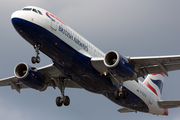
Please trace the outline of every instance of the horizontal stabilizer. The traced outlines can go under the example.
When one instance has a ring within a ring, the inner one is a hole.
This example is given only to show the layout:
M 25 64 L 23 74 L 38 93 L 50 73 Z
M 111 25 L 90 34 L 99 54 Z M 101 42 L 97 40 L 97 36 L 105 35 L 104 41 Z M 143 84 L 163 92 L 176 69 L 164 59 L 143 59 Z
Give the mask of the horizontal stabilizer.
M 158 101 L 158 104 L 163 108 L 171 108 L 180 107 L 180 101 L 164 101 L 160 100 L 162 101 Z
M 123 108 L 116 110 L 121 113 L 123 113 L 134 112 L 136 111 L 126 108 Z

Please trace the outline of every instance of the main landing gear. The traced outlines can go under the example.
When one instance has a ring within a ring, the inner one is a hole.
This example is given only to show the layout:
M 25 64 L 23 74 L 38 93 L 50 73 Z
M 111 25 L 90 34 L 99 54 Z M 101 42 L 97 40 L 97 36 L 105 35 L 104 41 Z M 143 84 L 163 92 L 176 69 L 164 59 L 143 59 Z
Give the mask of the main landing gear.
M 68 106 L 70 103 L 70 98 L 69 97 L 64 95 L 64 91 L 67 83 L 67 79 L 60 78 L 56 80 L 54 79 L 53 79 L 56 85 L 60 90 L 61 92 L 61 96 L 58 96 L 56 99 L 56 104 L 59 108 L 60 107 L 64 104 L 66 106 Z
M 33 64 L 38 63 L 40 63 L 40 57 L 37 55 L 41 54 L 39 52 L 41 45 L 39 44 L 35 44 L 34 46 L 36 54 L 37 54 L 35 58 L 34 55 L 31 59 L 31 61 Z
M 126 99 L 127 99 L 129 94 L 127 89 L 122 89 L 122 85 L 119 90 L 115 90 L 114 95 L 116 100 L 120 100 L 121 98 Z

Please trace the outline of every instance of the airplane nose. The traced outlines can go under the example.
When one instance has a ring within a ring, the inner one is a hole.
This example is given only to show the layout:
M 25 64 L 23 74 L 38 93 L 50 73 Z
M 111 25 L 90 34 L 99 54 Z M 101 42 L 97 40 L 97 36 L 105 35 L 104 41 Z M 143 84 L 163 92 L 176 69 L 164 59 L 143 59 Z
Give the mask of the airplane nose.
M 20 18 L 20 12 L 19 11 L 15 11 L 11 16 L 11 21 L 13 25 L 15 25 L 17 21 L 17 18 Z
M 20 11 L 15 11 L 13 14 L 12 12 L 11 19 L 15 18 L 19 18 L 20 16 Z

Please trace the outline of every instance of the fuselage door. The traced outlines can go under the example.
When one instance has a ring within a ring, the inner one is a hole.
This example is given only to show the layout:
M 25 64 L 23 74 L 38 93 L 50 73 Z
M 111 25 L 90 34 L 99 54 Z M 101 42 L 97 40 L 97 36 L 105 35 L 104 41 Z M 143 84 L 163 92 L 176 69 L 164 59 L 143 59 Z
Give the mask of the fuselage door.
M 57 29 L 57 23 L 55 19 L 53 20 L 51 20 L 51 28 L 56 31 Z

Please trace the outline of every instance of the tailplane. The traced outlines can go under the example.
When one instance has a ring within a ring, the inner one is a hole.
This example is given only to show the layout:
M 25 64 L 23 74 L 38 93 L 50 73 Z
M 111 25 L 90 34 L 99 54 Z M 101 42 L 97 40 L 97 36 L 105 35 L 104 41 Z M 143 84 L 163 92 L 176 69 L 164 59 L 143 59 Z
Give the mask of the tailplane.
M 146 78 L 143 83 L 152 91 L 160 98 L 161 98 L 162 91 L 164 80 L 165 74 L 163 73 L 156 73 L 154 74 L 149 74 Z

